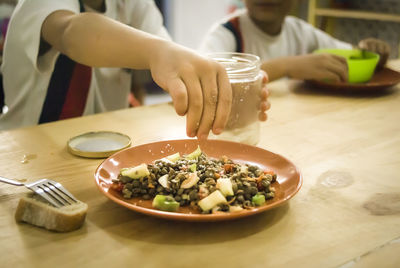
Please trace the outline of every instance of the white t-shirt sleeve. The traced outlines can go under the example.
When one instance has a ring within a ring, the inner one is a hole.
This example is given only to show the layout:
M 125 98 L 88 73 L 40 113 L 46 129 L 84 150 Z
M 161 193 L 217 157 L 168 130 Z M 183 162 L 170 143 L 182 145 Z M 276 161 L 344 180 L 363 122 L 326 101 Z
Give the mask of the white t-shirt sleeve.
M 42 69 L 38 60 L 39 49 L 40 45 L 42 24 L 49 15 L 55 11 L 60 10 L 67 10 L 78 14 L 80 10 L 79 5 L 79 1 L 75 0 L 65 0 L 61 1 L 47 0 L 21 0 L 16 7 L 12 17 L 11 18 L 7 34 L 5 51 L 8 52 L 13 59 L 18 58 L 18 55 L 12 55 L 14 51 L 24 51 L 27 55 L 34 68 Z M 44 70 L 48 67 L 51 70 L 50 66 L 43 66 Z M 7 61 L 7 52 L 5 57 L 4 61 Z M 53 50 L 50 54 L 57 54 Z
M 328 48 L 351 49 L 352 45 L 348 43 L 339 40 L 333 37 L 326 33 L 321 30 L 314 27 L 310 24 L 302 20 L 298 20 L 303 33 L 307 38 L 304 40 L 307 42 L 308 54 L 317 49 Z
M 203 39 L 198 49 L 199 51 L 203 53 L 226 52 L 236 52 L 236 43 L 235 38 L 232 32 L 224 27 L 220 23 L 213 26 L 208 32 Z
M 171 39 L 166 29 L 163 25 L 163 19 L 162 15 L 153 1 L 145 0 L 135 0 L 137 1 L 129 0 L 125 0 L 125 7 L 124 9 L 127 20 L 125 23 L 137 29 L 160 37 L 168 40 L 172 40 Z

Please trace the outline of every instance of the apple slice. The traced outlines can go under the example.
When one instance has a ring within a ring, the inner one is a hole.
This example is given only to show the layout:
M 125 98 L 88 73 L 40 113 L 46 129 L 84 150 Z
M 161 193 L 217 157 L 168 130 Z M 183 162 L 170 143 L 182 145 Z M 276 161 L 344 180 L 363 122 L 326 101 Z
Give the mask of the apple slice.
M 227 201 L 223 194 L 218 190 L 217 190 L 212 193 L 198 202 L 198 204 L 203 211 L 207 211 L 211 209 L 220 204 L 227 203 Z
M 150 173 L 148 169 L 146 164 L 142 164 L 135 167 L 127 168 L 122 168 L 120 172 L 121 172 L 121 175 L 132 178 L 133 179 L 138 179 L 150 175 Z

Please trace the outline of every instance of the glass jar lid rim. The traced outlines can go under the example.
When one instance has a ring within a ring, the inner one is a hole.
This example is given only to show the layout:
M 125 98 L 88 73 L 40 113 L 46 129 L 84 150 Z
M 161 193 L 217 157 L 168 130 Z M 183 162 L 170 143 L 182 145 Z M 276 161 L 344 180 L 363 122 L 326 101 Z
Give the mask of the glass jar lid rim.
M 260 58 L 253 54 L 233 52 L 218 52 L 214 53 L 208 53 L 207 55 L 214 60 L 222 64 L 225 68 L 227 72 L 229 78 L 236 78 L 238 79 L 255 77 L 259 74 L 260 68 Z

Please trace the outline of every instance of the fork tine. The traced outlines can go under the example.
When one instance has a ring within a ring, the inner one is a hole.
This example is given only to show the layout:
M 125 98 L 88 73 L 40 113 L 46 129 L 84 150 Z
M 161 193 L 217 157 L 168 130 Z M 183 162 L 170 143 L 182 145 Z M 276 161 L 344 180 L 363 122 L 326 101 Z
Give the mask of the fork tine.
M 71 202 L 70 202 L 56 190 L 56 187 L 49 182 L 47 181 L 40 186 L 45 187 L 45 191 L 49 194 L 60 203 L 63 205 L 71 205 Z M 46 189 L 47 187 L 47 191 Z
M 61 207 L 61 205 L 53 199 L 50 195 L 45 192 L 45 190 L 37 186 L 27 186 L 27 187 L 46 200 L 51 204 L 56 207 Z
M 38 188 L 43 190 L 47 195 L 57 202 L 62 206 L 68 205 L 67 204 L 67 203 L 55 195 L 49 187 L 43 184 L 37 186 Z
M 63 206 L 70 205 L 74 202 L 78 202 L 74 196 L 70 193 L 59 183 L 55 181 L 47 179 L 41 179 L 41 180 L 25 185 L 27 187 L 41 196 L 54 206 L 59 207 Z M 70 201 L 67 199 L 70 198 Z
M 72 201 L 77 202 L 79 201 L 66 189 L 59 183 L 55 181 L 49 180 L 47 180 L 50 185 L 54 187 L 63 194 L 69 197 Z

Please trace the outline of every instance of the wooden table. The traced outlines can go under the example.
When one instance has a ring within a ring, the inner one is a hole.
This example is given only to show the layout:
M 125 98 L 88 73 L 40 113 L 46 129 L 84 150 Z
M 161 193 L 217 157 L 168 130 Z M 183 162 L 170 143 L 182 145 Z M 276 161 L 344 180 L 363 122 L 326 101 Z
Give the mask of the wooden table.
M 168 139 L 185 138 L 185 120 L 176 116 L 171 105 L 167 104 L 129 109 L 10 131 L 0 132 L 0 163 L 1 175 L 11 178 L 29 178 L 28 182 L 43 177 L 55 178 L 80 199 L 90 205 L 85 225 L 79 230 L 69 233 L 54 233 L 25 224 L 17 224 L 13 217 L 19 197 L 28 190 L 4 184 L 0 184 L 0 267 L 74 267 L 78 266 L 104 267 L 255 267 L 400 267 L 400 86 L 384 93 L 365 96 L 344 96 L 308 90 L 306 85 L 297 81 L 282 81 L 270 84 L 272 108 L 268 122 L 262 124 L 262 136 L 259 146 L 287 157 L 299 167 L 304 177 L 303 188 L 288 204 L 260 215 L 230 222 L 201 223 L 174 222 L 150 217 L 133 212 L 110 201 L 99 192 L 94 182 L 93 173 L 102 160 L 93 160 L 76 157 L 67 152 L 66 143 L 69 138 L 87 131 L 110 130 L 125 133 L 131 137 L 134 145 Z M 400 61 L 393 61 L 392 66 L 400 71 Z M 29 162 L 20 163 L 25 154 Z

